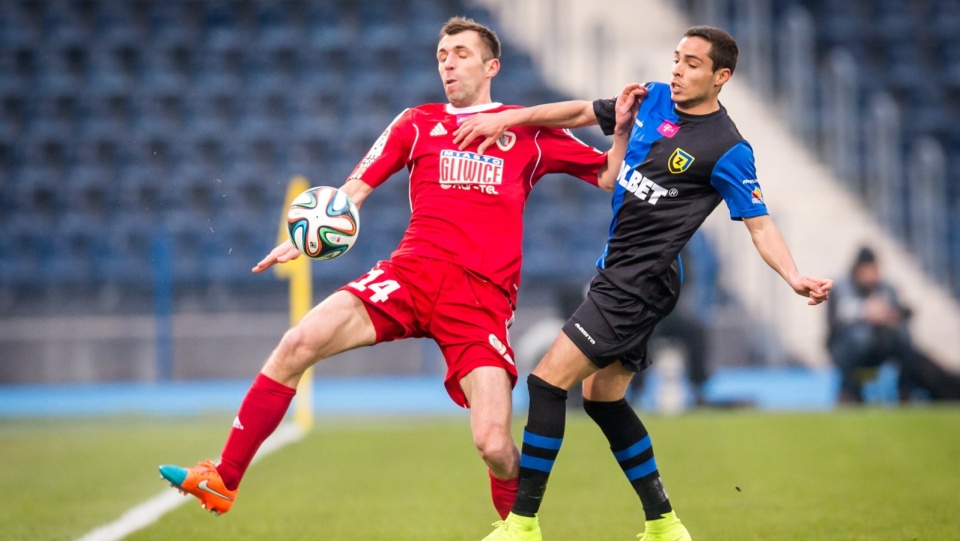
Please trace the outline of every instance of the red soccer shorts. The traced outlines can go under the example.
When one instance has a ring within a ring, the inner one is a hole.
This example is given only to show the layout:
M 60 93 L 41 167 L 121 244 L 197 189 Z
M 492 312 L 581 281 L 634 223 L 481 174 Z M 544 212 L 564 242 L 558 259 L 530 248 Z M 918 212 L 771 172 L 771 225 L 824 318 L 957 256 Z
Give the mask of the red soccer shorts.
M 447 365 L 444 384 L 452 400 L 460 406 L 469 407 L 459 381 L 474 369 L 483 366 L 500 367 L 507 371 L 512 387 L 517 383 L 517 372 L 508 338 L 507 329 L 513 320 L 513 306 L 503 289 L 458 265 L 429 258 L 403 256 L 387 261 L 380 261 L 370 272 L 340 288 L 362 299 L 376 330 L 378 343 L 412 337 L 430 337 L 439 345 Z

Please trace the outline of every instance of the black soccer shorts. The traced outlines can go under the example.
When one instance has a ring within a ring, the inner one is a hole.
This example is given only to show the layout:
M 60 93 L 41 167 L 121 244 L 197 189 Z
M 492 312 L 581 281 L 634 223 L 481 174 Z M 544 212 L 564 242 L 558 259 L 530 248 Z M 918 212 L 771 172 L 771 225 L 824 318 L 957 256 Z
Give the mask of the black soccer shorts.
M 597 367 L 603 368 L 619 360 L 627 370 L 638 372 L 648 367 L 651 362 L 647 353 L 647 345 L 654 328 L 666 315 L 654 311 L 639 298 L 628 294 L 606 282 L 599 274 L 594 278 L 584 301 L 564 325 L 563 331 Z

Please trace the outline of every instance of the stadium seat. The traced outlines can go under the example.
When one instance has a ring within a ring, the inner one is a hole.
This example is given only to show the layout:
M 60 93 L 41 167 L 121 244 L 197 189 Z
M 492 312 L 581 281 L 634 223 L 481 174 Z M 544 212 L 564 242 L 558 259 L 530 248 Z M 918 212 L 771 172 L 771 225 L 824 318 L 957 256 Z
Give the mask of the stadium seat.
M 906 39 L 910 39 L 922 18 L 918 17 L 920 9 L 918 5 L 896 0 L 877 0 L 871 3 L 872 13 L 872 33 L 875 40 L 881 40 L 890 44 L 901 42 Z
M 143 48 L 142 53 L 142 59 L 139 77 L 142 86 L 156 92 L 176 92 L 190 84 L 190 77 L 193 71 L 191 64 L 195 52 L 185 47 L 177 46 L 168 48 Z
M 204 92 L 211 92 L 234 93 L 243 88 L 242 69 L 242 54 L 240 50 L 235 48 L 218 51 L 203 49 L 196 54 L 194 65 L 193 80 L 198 87 L 202 88 Z
M 39 8 L 38 4 L 26 5 L 21 2 L 7 1 L 0 8 L 0 49 L 11 49 L 19 47 L 27 47 L 38 42 L 40 33 L 39 28 L 32 22 L 39 18 L 34 16 L 30 12 Z
M 923 23 L 924 28 L 928 29 L 936 39 L 945 42 L 960 43 L 960 36 L 958 36 L 958 28 L 960 28 L 960 0 L 933 0 L 930 8 L 929 19 Z
M 0 45 L 0 97 L 17 96 L 22 95 L 25 89 L 34 69 L 34 51 L 30 48 L 21 48 Z
M 106 46 L 114 48 L 133 46 L 143 41 L 147 34 L 146 29 L 145 13 L 137 10 L 146 7 L 142 4 L 119 0 L 102 0 L 98 2 L 94 22 L 94 30 L 98 41 Z
M 37 286 L 44 282 L 45 263 L 49 255 L 49 250 L 45 250 L 49 239 L 53 236 L 54 232 L 52 216 L 46 215 L 41 215 L 31 211 L 13 213 L 4 220 L 4 230 L 5 244 L 9 254 L 16 256 L 7 264 L 7 270 L 10 274 L 9 278 L 13 284 L 20 286 Z
M 91 40 L 92 32 L 84 17 L 78 11 L 83 5 L 77 2 L 52 5 L 46 5 L 42 17 L 43 42 L 60 48 L 81 46 Z
M 129 94 L 121 91 L 116 92 L 94 93 L 86 94 L 78 103 L 79 133 L 86 138 L 97 139 L 111 139 L 116 137 L 120 134 L 129 133 L 130 128 L 133 123 L 136 106 Z M 143 110 L 148 108 L 144 105 Z
M 83 79 L 87 61 L 87 51 L 79 46 L 64 49 L 48 48 L 38 49 L 36 57 L 36 63 L 38 67 L 35 83 L 35 88 L 44 93 L 54 93 L 61 94 L 67 92 L 74 92 L 83 85 Z
M 148 2 L 146 18 L 147 22 L 147 36 L 152 46 L 160 48 L 188 47 L 198 43 L 200 36 L 200 23 L 201 15 L 199 2 L 157 2 Z
M 214 92 L 211 93 L 193 96 L 186 102 L 187 121 L 186 126 L 198 137 L 211 137 L 220 138 L 226 133 L 232 133 L 236 129 L 237 101 L 235 97 L 229 94 Z
M 306 15 L 303 4 L 277 2 L 258 6 L 255 16 L 255 30 L 258 49 L 270 51 L 281 49 L 293 49 L 304 40 L 306 29 L 305 19 Z M 293 13 L 294 9 L 299 12 Z

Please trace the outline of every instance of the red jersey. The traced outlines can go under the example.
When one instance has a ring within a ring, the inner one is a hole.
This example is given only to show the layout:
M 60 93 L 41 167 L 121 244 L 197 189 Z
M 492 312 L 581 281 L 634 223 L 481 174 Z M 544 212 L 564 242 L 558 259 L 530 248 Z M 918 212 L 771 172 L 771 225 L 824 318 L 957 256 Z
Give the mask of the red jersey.
M 599 170 L 606 160 L 606 154 L 582 142 L 565 130 L 527 126 L 510 128 L 484 155 L 476 154 L 478 140 L 467 151 L 459 151 L 452 135 L 463 118 L 479 112 L 493 112 L 515 107 L 492 103 L 459 109 L 447 104 L 429 104 L 405 110 L 388 126 L 350 176 L 375 188 L 405 165 L 409 171 L 411 220 L 402 241 L 391 257 L 414 255 L 455 263 L 480 275 L 503 288 L 514 302 L 520 284 L 522 227 L 523 210 L 532 187 L 544 174 L 565 173 L 596 185 Z

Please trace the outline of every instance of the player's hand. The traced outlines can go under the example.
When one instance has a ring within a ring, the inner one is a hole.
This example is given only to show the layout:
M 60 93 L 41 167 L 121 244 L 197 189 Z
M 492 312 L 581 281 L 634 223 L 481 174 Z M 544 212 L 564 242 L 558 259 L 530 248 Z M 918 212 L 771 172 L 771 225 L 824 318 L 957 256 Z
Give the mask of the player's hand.
M 829 299 L 829 292 L 833 286 L 833 280 L 803 276 L 799 276 L 795 280 L 791 280 L 790 285 L 797 294 L 808 298 L 808 305 L 817 305 Z
M 300 251 L 293 245 L 291 241 L 287 240 L 276 247 L 252 269 L 252 273 L 261 273 L 275 264 L 280 263 L 285 263 L 297 258 L 301 255 Z
M 646 87 L 638 83 L 633 83 L 625 87 L 618 96 L 615 108 L 616 122 L 615 133 L 619 135 L 628 135 L 631 133 L 638 109 L 641 101 L 646 97 L 648 90 Z
M 505 119 L 505 112 L 498 113 L 478 113 L 465 118 L 454 132 L 454 144 L 459 144 L 459 150 L 464 150 L 475 140 L 479 137 L 484 138 L 476 151 L 482 155 L 486 149 L 497 141 L 509 126 Z

